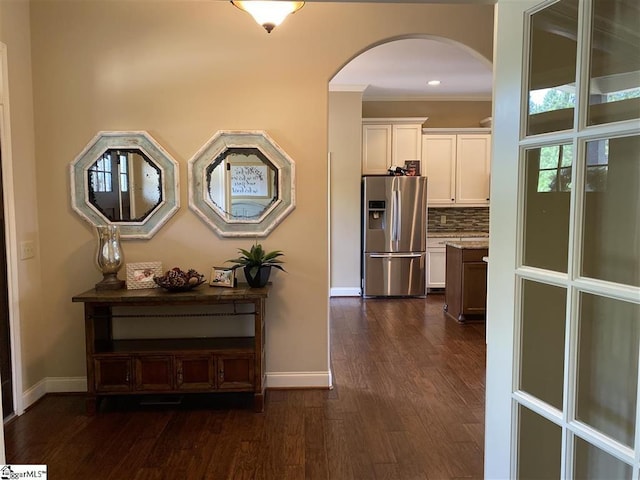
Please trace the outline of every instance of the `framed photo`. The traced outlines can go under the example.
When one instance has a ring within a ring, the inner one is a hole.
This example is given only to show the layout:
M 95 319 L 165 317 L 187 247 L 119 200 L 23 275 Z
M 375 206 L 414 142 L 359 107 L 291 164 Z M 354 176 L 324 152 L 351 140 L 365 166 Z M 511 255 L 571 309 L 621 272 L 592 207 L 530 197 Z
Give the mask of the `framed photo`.
M 126 263 L 126 289 L 139 289 L 154 288 L 158 287 L 152 278 L 155 276 L 163 276 L 162 263 L 160 262 L 144 262 L 140 263 Z
M 404 167 L 407 172 L 407 174 L 405 175 L 412 176 L 419 176 L 421 175 L 420 168 L 420 160 L 406 160 L 405 163 L 405 167 Z
M 222 267 L 213 267 L 211 273 L 210 286 L 227 287 L 234 288 L 237 284 L 235 274 L 235 270 L 230 268 Z

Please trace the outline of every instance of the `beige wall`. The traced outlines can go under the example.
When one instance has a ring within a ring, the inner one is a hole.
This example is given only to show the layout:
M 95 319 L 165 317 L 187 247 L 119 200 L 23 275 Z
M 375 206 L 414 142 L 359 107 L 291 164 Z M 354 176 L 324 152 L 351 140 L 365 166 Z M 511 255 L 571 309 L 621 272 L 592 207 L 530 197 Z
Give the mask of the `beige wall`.
M 3 88 L 8 97 L 3 99 L 3 121 L 8 119 L 8 124 L 3 125 L 2 154 L 3 183 L 6 202 L 5 211 L 9 224 L 6 234 L 9 248 L 8 271 L 12 285 L 10 292 L 13 334 L 20 337 L 20 343 L 14 346 L 14 351 L 22 356 L 22 371 L 23 389 L 27 390 L 46 376 L 46 364 L 49 348 L 46 332 L 49 327 L 50 319 L 44 318 L 41 308 L 43 295 L 40 266 L 41 260 L 38 244 L 39 234 L 37 193 L 35 178 L 36 167 L 34 133 L 34 109 L 32 93 L 32 74 L 30 48 L 29 2 L 7 0 L 0 3 L 0 40 L 6 48 L 8 80 Z M 17 250 L 21 241 L 34 241 L 36 248 L 36 257 L 28 260 L 18 260 Z M 17 278 L 17 285 L 13 280 Z
M 331 240 L 330 249 L 330 285 L 332 295 L 356 294 L 360 288 L 360 201 L 362 118 L 362 92 L 329 92 L 329 149 L 331 158 L 330 195 Z
M 93 262 L 95 243 L 93 230 L 70 210 L 68 164 L 99 130 L 147 130 L 180 163 L 182 209 L 150 240 L 124 242 L 126 261 L 161 260 L 165 266 L 192 267 L 202 271 L 235 255 L 236 248 L 249 246 L 250 240 L 220 239 L 187 208 L 187 160 L 219 129 L 265 129 L 296 162 L 298 208 L 263 243 L 266 248 L 285 250 L 288 274 L 276 273 L 267 315 L 267 372 L 326 372 L 328 368 L 328 221 L 327 198 L 328 80 L 351 58 L 381 40 L 415 34 L 440 35 L 465 44 L 491 59 L 493 8 L 485 5 L 341 4 L 312 2 L 269 36 L 246 15 L 225 2 L 137 2 L 33 0 L 31 6 L 31 31 L 35 125 L 35 175 L 31 141 L 25 141 L 24 154 L 13 162 L 27 161 L 27 171 L 16 180 L 28 198 L 19 202 L 23 234 L 35 232 L 40 240 L 43 291 L 37 290 L 39 303 L 47 306 L 41 322 L 37 312 L 31 312 L 41 338 L 46 338 L 47 346 L 24 352 L 26 368 L 36 368 L 43 357 L 47 364 L 33 376 L 72 377 L 85 375 L 82 306 L 70 302 L 71 296 L 89 288 L 101 277 Z M 36 271 L 21 279 L 21 288 L 39 280 Z M 30 127 L 20 125 L 21 135 L 28 138 Z M 37 182 L 37 210 L 35 206 L 34 178 Z
M 490 101 L 364 101 L 362 109 L 362 116 L 375 118 L 398 117 L 428 117 L 423 127 L 432 128 L 457 128 L 480 127 L 480 121 L 491 116 L 492 105 Z

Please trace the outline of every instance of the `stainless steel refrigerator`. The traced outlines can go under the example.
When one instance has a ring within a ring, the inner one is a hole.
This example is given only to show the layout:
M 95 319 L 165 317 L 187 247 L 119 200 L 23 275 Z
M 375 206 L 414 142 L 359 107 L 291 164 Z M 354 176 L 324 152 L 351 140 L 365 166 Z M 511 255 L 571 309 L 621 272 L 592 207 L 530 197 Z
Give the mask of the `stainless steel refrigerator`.
M 365 176 L 362 180 L 362 279 L 363 297 L 384 296 L 426 296 L 426 280 L 425 269 L 426 265 L 427 195 L 427 178 L 418 176 Z

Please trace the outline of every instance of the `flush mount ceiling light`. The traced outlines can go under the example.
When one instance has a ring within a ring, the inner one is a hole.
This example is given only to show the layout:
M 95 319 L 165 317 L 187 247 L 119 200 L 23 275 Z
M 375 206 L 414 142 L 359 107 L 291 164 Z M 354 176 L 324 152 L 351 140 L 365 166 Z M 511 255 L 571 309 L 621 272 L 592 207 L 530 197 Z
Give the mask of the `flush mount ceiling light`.
M 231 3 L 238 8 L 250 14 L 255 19 L 257 23 L 263 26 L 269 33 L 285 19 L 290 14 L 294 13 L 304 6 L 305 1 L 284 1 L 238 0 L 231 0 Z
M 438 80 L 432 80 L 427 82 L 429 86 L 436 86 L 440 85 L 441 82 Z

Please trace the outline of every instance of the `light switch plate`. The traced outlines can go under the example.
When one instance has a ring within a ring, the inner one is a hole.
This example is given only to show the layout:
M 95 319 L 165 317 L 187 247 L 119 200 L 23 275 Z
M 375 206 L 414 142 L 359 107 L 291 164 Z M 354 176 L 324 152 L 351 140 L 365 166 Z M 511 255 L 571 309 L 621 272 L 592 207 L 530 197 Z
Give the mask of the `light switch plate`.
M 23 260 L 29 259 L 35 257 L 35 245 L 33 241 L 22 241 L 20 244 L 20 259 Z

